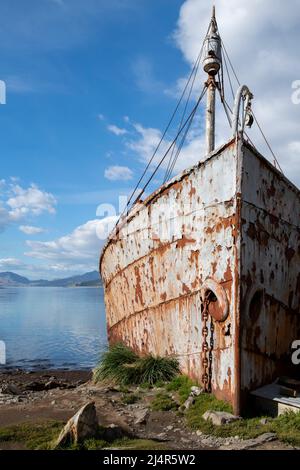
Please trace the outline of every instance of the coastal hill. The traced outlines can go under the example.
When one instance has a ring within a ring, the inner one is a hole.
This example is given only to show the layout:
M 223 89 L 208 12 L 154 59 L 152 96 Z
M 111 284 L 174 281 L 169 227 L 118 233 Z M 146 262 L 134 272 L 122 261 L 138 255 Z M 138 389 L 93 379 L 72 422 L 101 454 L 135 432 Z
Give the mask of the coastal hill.
M 0 287 L 29 287 L 33 286 L 44 287 L 87 287 L 102 286 L 99 274 L 97 271 L 93 271 L 84 274 L 60 279 L 51 280 L 51 281 L 42 279 L 40 280 L 31 280 L 25 277 L 19 275 L 13 272 L 0 272 Z

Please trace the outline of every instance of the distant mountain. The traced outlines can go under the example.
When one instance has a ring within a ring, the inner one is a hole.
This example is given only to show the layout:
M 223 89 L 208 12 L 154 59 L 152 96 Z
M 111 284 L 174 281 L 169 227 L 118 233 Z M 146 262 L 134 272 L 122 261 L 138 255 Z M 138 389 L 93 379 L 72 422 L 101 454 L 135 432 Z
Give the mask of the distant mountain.
M 30 280 L 25 277 L 24 277 L 12 272 L 3 272 L 1 273 L 0 274 L 0 286 L 13 286 L 20 285 L 25 286 L 30 284 Z
M 48 280 L 39 280 L 33 281 L 12 272 L 6 272 L 0 273 L 0 287 L 8 287 L 12 286 L 17 287 L 27 286 L 52 287 L 62 287 L 95 286 L 101 286 L 101 282 L 99 274 L 97 271 L 93 271 L 84 274 L 50 281 Z

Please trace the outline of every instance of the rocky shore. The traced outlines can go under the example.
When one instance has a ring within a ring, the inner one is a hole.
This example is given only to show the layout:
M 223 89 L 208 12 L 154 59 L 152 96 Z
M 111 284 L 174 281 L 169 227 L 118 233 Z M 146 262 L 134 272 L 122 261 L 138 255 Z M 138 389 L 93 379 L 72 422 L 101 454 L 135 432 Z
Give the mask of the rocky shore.
M 158 388 L 141 390 L 138 386 L 125 391 L 121 388 L 96 385 L 91 381 L 91 372 L 83 371 L 54 371 L 28 372 L 17 370 L 0 373 L 0 428 L 27 423 L 41 423 L 53 420 L 65 423 L 87 402 L 94 401 L 98 419 L 100 425 L 123 432 L 137 439 L 151 440 L 158 443 L 168 449 L 289 449 L 293 448 L 278 441 L 274 435 L 265 435 L 255 439 L 242 440 L 239 436 L 224 438 L 205 435 L 199 431 L 193 431 L 186 425 L 184 416 L 172 411 L 154 411 L 150 404 L 161 390 Z M 2 443 L 0 438 L 0 450 L 5 448 L 20 449 L 25 447 L 19 442 Z

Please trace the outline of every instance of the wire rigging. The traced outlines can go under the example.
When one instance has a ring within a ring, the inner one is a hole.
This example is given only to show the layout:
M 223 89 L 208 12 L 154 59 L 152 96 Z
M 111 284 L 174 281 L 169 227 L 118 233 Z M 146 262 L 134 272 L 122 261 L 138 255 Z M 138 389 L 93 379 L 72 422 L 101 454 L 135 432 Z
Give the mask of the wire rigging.
M 179 100 L 174 110 L 160 139 L 152 155 L 143 172 L 135 186 L 129 198 L 125 208 L 119 217 L 116 223 L 114 229 L 117 226 L 120 220 L 127 211 L 128 215 L 128 210 L 134 196 L 138 189 L 140 184 L 144 178 L 160 147 L 173 121 L 182 102 L 187 90 L 190 83 L 195 73 L 195 77 L 198 70 L 202 55 L 203 49 L 203 43 L 200 50 L 200 51 L 196 60 L 186 83 Z M 140 198 L 144 191 L 143 188 L 139 193 L 134 202 L 136 202 Z M 191 94 L 192 87 L 189 93 Z M 186 106 L 185 110 L 187 108 L 187 104 Z
M 130 206 L 132 200 L 158 152 L 166 136 L 186 95 L 185 103 L 177 131 L 176 136 L 168 147 L 152 173 L 138 194 L 133 203 L 134 205 L 144 192 L 169 154 L 170 154 L 163 182 L 164 184 L 172 175 L 173 171 L 190 129 L 195 115 L 201 101 L 207 90 L 207 84 L 205 84 L 201 93 L 194 107 L 186 119 L 185 119 L 198 73 L 205 41 L 203 42 L 201 49 L 195 62 L 178 102 L 154 151 L 143 172 L 130 196 L 125 208 L 119 217 L 115 227 L 115 229 L 126 212 L 128 216 Z M 225 97 L 224 65 L 226 75 L 233 99 L 235 98 L 234 88 L 230 71 L 230 68 L 236 81 L 239 86 L 241 85 L 224 43 L 221 38 L 221 68 L 218 72 L 218 78 L 217 89 L 230 127 L 232 127 L 232 110 Z M 278 167 L 283 174 L 282 169 L 274 152 L 253 111 L 251 110 L 253 118 L 264 140 L 274 159 L 274 165 Z M 249 142 L 255 148 L 256 148 L 247 133 L 243 131 Z M 214 19 L 216 28 L 219 31 L 216 20 Z M 207 31 L 206 36 L 208 35 L 211 24 L 210 24 Z M 245 112 L 244 107 L 245 103 L 243 101 L 243 116 Z M 181 136 L 179 144 L 176 143 Z
M 186 114 L 187 108 L 190 101 L 191 96 L 193 89 L 196 77 L 198 72 L 201 59 L 203 46 L 202 45 L 201 51 L 198 57 L 198 63 L 196 67 L 191 85 L 186 101 L 183 113 L 179 124 L 178 128 L 179 130 L 182 125 L 183 121 Z M 168 164 L 163 182 L 164 183 L 166 182 L 169 177 L 169 169 L 170 169 L 175 147 L 173 147 Z
M 147 189 L 146 188 L 152 180 L 155 175 L 163 162 L 171 149 L 176 144 L 177 140 L 181 134 L 182 132 L 186 127 L 192 121 L 197 110 L 204 95 L 204 94 L 203 90 L 202 92 L 196 103 L 196 104 L 186 120 L 180 129 L 177 133 L 173 141 L 170 145 L 166 151 L 158 164 L 150 177 L 146 183 L 143 189 Z M 206 88 L 205 86 L 204 89 Z
M 191 125 L 193 121 L 194 115 L 193 116 L 189 123 L 183 136 L 179 145 L 175 156 L 173 160 L 172 164 L 170 168 L 168 177 L 169 179 L 173 171 L 177 161 L 180 153 L 182 149 L 187 136 L 190 129 Z M 203 89 L 199 99 L 200 99 L 200 103 L 204 96 L 207 90 L 207 89 L 206 85 Z

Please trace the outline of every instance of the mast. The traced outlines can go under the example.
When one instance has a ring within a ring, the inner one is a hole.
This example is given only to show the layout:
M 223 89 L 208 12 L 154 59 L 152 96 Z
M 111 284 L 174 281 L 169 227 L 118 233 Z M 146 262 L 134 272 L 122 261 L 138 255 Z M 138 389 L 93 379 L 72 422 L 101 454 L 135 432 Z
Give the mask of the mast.
M 206 83 L 207 91 L 206 122 L 206 149 L 208 154 L 213 151 L 215 147 L 215 115 L 216 93 L 216 89 L 218 85 L 216 81 L 216 76 L 220 69 L 222 64 L 221 47 L 221 39 L 219 35 L 215 14 L 215 6 L 213 6 L 212 16 L 208 32 L 204 42 L 203 57 L 203 67 L 208 76 Z

